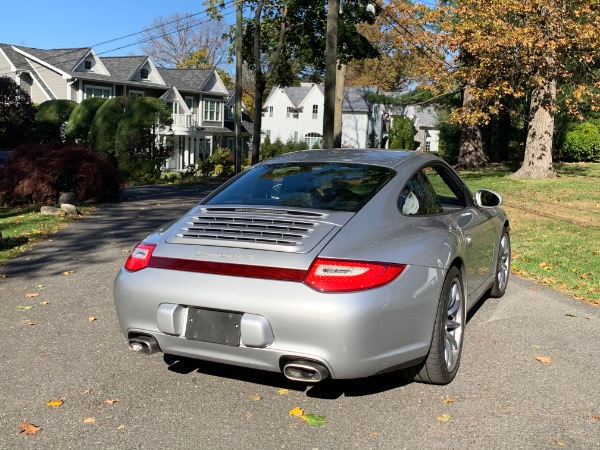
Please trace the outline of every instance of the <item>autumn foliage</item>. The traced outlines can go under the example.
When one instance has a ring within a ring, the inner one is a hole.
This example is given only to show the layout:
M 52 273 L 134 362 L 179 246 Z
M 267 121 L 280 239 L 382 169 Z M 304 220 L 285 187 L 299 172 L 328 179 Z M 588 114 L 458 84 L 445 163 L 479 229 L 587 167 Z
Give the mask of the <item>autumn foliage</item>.
M 5 204 L 30 203 L 41 204 L 52 204 L 56 202 L 60 192 L 73 191 L 80 201 L 92 201 L 97 202 L 117 200 L 119 196 L 121 187 L 121 180 L 116 169 L 111 163 L 84 147 L 75 145 L 58 144 L 27 145 L 17 148 L 11 156 L 0 180 L 0 203 Z

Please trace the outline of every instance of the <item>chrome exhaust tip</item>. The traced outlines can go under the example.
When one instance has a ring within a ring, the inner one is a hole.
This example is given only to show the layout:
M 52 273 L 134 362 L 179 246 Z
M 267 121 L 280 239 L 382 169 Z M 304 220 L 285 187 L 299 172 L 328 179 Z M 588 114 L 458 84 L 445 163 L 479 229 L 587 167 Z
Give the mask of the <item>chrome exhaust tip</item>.
M 139 336 L 131 337 L 128 342 L 130 349 L 135 352 L 144 354 L 149 355 L 160 351 L 160 348 L 155 338 L 150 336 L 139 335 Z
M 328 370 L 322 365 L 313 361 L 303 360 L 297 360 L 285 363 L 283 367 L 283 373 L 289 380 L 304 382 L 311 382 L 315 383 L 323 380 L 329 376 Z

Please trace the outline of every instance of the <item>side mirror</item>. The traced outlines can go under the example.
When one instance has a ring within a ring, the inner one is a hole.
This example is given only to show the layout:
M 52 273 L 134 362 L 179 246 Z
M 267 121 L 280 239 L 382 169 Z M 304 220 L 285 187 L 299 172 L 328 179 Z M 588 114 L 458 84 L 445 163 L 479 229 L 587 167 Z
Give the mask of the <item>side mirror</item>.
M 475 196 L 475 202 L 478 207 L 490 208 L 493 207 L 499 207 L 502 203 L 502 198 L 500 195 L 493 191 L 485 189 L 481 189 L 483 190 L 478 190 Z

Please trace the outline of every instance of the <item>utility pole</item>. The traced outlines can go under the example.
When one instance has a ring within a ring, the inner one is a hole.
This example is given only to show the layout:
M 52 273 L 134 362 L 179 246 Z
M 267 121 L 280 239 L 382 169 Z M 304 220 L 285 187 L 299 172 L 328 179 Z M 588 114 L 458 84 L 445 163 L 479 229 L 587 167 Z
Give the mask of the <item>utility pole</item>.
M 235 137 L 235 146 L 234 162 L 235 174 L 239 173 L 241 169 L 242 149 L 241 131 L 242 123 L 242 115 L 241 111 L 242 97 L 242 22 L 243 0 L 237 0 L 236 11 L 236 27 L 235 50 L 236 54 L 235 93 L 234 129 Z
M 340 5 L 340 0 L 328 0 L 328 9 L 326 39 L 325 78 L 324 106 L 323 125 L 323 148 L 334 149 L 335 98 L 337 71 L 337 48 L 338 24 Z

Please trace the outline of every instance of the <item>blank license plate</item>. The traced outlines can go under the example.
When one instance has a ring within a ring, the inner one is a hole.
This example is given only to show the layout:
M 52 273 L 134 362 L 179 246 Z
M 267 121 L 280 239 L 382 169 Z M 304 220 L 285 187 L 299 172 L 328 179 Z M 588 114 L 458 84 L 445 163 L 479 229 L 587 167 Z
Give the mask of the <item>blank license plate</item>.
M 185 334 L 186 339 L 236 346 L 240 345 L 240 325 L 242 314 L 220 311 L 208 310 L 196 308 L 189 308 L 188 312 L 187 323 Z

